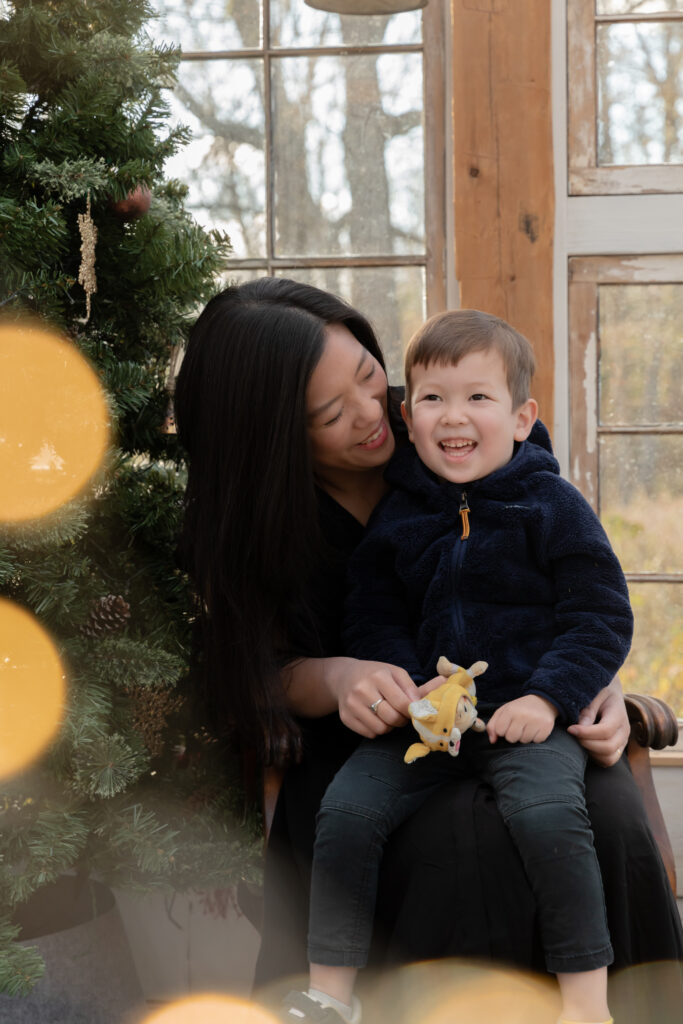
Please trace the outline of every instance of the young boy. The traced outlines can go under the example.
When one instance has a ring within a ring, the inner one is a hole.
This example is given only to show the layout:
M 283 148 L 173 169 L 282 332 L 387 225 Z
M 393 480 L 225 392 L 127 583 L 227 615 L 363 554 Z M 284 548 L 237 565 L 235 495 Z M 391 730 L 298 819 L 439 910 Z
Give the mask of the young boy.
M 582 790 L 586 753 L 564 729 L 615 675 L 629 651 L 633 623 L 625 579 L 600 523 L 578 491 L 560 477 L 557 463 L 547 449 L 527 440 L 537 417 L 537 404 L 528 394 L 535 363 L 529 342 L 500 318 L 463 309 L 432 317 L 411 340 L 406 355 L 406 394 L 403 413 L 413 444 L 397 451 L 385 474 L 393 490 L 380 504 L 352 561 L 346 628 L 347 653 L 359 658 L 399 664 L 420 684 L 433 677 L 439 655 L 465 666 L 482 659 L 490 665 L 477 684 L 480 716 L 487 722 L 486 732 L 465 734 L 458 758 L 433 753 L 411 766 L 403 762 L 411 731 L 402 728 L 361 744 L 328 787 L 317 821 L 309 932 L 310 990 L 294 997 L 286 1020 L 360 1021 L 360 1006 L 352 994 L 356 971 L 366 963 L 375 904 L 377 872 L 385 838 L 449 777 L 476 774 L 491 782 L 502 815 L 523 860 L 536 900 L 547 969 L 557 975 L 562 997 L 562 1021 L 608 1022 L 607 966 L 612 960 L 601 880 Z M 381 717 L 381 692 L 371 707 Z

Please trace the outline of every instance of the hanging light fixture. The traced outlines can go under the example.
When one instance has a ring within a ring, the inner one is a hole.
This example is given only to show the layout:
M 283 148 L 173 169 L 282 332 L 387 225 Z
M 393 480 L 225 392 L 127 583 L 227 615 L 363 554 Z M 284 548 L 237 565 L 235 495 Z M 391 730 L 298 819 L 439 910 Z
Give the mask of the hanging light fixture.
M 329 12 L 345 15 L 388 15 L 421 8 L 426 6 L 428 0 L 305 0 L 306 4 L 310 7 Z

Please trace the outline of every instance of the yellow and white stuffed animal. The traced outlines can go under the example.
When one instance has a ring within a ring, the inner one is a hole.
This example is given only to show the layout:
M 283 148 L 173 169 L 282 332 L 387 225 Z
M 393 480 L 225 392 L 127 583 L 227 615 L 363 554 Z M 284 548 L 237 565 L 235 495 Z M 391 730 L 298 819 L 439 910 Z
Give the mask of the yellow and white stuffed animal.
M 488 664 L 482 661 L 476 662 L 468 670 L 454 664 L 442 656 L 437 663 L 437 673 L 448 677 L 445 683 L 436 688 L 426 697 L 409 705 L 409 712 L 414 726 L 422 741 L 411 745 L 404 755 L 404 762 L 411 763 L 433 751 L 446 751 L 452 756 L 458 756 L 462 734 L 470 727 L 477 732 L 485 731 L 485 724 L 478 718 L 476 688 L 473 679 L 487 670 Z

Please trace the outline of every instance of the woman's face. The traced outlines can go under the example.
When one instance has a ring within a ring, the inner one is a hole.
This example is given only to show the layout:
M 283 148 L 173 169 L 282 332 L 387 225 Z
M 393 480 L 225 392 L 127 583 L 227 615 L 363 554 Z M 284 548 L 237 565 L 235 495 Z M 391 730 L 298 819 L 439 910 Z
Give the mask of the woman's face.
M 330 470 L 362 471 L 384 466 L 394 451 L 394 441 L 387 415 L 387 377 L 380 364 L 344 325 L 332 324 L 325 328 L 325 348 L 309 382 L 307 393 L 308 424 L 315 470 L 323 476 Z

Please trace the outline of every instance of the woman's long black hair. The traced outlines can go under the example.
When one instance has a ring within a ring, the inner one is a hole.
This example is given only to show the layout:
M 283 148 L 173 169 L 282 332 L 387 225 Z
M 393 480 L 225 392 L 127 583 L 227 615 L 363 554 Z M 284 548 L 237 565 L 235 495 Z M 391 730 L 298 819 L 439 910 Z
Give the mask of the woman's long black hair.
M 202 685 L 205 705 L 218 732 L 235 725 L 244 741 L 268 755 L 271 741 L 288 743 L 297 736 L 297 726 L 286 705 L 278 668 L 286 658 L 288 610 L 305 605 L 308 580 L 323 556 L 313 469 L 307 428 L 306 389 L 324 348 L 324 327 L 333 323 L 343 324 L 384 367 L 381 350 L 369 322 L 346 302 L 322 290 L 283 278 L 263 278 L 224 290 L 208 303 L 192 330 L 176 386 L 175 409 L 180 440 L 188 456 L 189 472 L 181 552 L 196 589 L 200 628 Z

